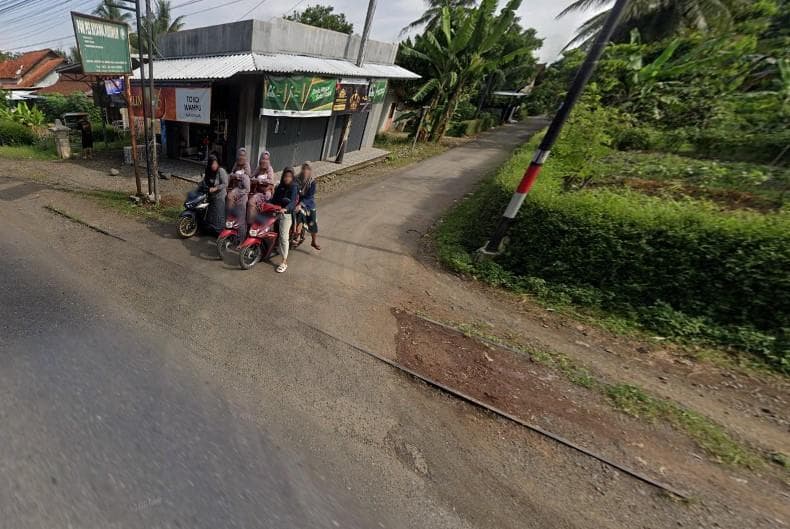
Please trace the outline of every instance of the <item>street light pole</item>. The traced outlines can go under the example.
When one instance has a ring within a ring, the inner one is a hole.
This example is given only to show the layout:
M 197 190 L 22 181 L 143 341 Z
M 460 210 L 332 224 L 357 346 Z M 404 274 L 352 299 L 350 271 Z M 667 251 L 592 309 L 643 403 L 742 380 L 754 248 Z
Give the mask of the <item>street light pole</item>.
M 539 174 L 563 126 L 594 71 L 607 43 L 610 39 L 629 0 L 617 0 L 608 15 L 603 26 L 576 75 L 562 104 L 553 119 L 546 133 L 532 159 L 490 239 L 478 251 L 478 255 L 496 255 L 500 252 L 502 241 Z

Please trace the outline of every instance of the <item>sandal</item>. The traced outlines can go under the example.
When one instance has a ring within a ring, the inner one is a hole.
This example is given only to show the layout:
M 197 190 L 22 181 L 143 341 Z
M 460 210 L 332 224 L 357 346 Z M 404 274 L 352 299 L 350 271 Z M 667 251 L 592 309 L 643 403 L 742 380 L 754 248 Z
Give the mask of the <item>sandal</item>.
M 311 245 L 315 250 L 320 251 L 321 249 L 321 247 L 317 244 L 314 242 L 312 242 Z
M 279 273 L 284 273 L 287 269 L 287 264 L 281 264 L 276 268 L 276 272 Z

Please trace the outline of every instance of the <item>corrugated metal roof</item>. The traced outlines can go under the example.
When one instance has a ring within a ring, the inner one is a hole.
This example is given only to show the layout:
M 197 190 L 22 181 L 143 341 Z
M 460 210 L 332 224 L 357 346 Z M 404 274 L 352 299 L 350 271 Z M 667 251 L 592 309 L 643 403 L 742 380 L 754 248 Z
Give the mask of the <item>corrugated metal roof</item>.
M 285 54 L 251 54 L 245 54 L 205 57 L 154 60 L 154 78 L 161 81 L 174 80 L 204 80 L 225 79 L 242 72 L 299 73 L 306 73 L 344 77 L 355 77 L 415 79 L 419 76 L 397 65 L 366 64 L 361 67 L 344 60 Z M 134 77 L 139 80 L 139 72 L 135 69 Z

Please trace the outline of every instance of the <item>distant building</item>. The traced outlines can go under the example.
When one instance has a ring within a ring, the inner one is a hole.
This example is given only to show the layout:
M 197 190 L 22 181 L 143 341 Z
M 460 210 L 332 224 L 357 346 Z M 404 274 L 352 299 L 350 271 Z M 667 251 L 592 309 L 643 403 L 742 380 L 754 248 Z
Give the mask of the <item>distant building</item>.
M 372 145 L 383 112 L 390 79 L 407 79 L 420 77 L 394 64 L 398 44 L 369 40 L 362 67 L 355 64 L 361 40 L 360 36 L 344 34 L 277 18 L 270 21 L 249 20 L 165 34 L 157 40 L 157 51 L 163 58 L 154 60 L 156 118 L 161 125 L 164 153 L 171 158 L 203 160 L 208 152 L 217 152 L 225 164 L 230 164 L 238 147 L 246 147 L 253 166 L 262 150 L 269 150 L 276 169 L 310 160 L 334 159 L 338 151 L 343 124 L 348 118 L 352 122 L 346 152 Z M 141 118 L 139 73 L 136 69 L 133 83 L 132 114 Z
M 56 69 L 67 61 L 49 48 L 25 53 L 16 58 L 0 62 L 0 89 L 11 91 L 32 91 L 49 86 L 57 82 L 60 77 Z

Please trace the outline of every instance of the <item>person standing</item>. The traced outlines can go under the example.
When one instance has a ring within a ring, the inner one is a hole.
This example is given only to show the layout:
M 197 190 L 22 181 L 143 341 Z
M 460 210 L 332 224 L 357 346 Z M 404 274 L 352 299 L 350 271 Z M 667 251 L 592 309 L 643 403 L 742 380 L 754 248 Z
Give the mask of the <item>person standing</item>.
M 294 170 L 290 167 L 286 167 L 282 172 L 280 183 L 276 187 L 272 198 L 271 203 L 281 208 L 278 214 L 279 232 L 279 251 L 282 257 L 282 263 L 275 269 L 279 273 L 284 273 L 287 269 L 287 260 L 290 244 L 290 230 L 293 220 L 293 213 L 298 201 L 299 192 L 297 184 L 294 177 Z
M 305 226 L 310 233 L 312 241 L 311 246 L 316 250 L 320 252 L 321 248 L 317 241 L 318 228 L 317 221 L 317 215 L 315 198 L 317 183 L 310 162 L 303 162 L 300 173 L 297 179 L 299 190 L 299 204 L 296 209 L 296 222 L 294 247 L 297 247 L 303 243 L 305 238 L 304 232 Z
M 93 136 L 91 123 L 88 119 L 84 118 L 80 122 L 81 141 L 82 149 L 82 155 L 83 159 L 93 159 Z

